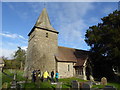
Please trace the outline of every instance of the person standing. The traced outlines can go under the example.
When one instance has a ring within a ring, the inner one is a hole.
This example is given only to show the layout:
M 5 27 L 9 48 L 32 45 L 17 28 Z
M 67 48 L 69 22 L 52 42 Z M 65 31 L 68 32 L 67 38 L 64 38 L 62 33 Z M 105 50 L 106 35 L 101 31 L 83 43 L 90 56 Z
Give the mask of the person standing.
M 57 70 L 56 72 L 56 76 L 55 74 L 56 82 L 58 82 L 59 74 Z
M 36 74 L 35 69 L 32 73 L 32 81 L 35 82 L 36 80 Z
M 51 74 L 51 82 L 54 82 L 54 71 L 52 71 Z
M 49 75 L 47 71 L 45 71 L 43 75 L 43 81 L 48 81 L 48 79 Z

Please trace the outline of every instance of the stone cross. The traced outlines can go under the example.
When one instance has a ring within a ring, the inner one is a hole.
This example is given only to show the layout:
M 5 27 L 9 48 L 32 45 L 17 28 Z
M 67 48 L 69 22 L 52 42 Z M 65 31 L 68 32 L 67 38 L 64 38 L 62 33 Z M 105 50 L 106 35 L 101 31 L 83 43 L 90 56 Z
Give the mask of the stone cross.
M 101 80 L 101 85 L 107 85 L 107 78 L 106 77 L 102 77 Z

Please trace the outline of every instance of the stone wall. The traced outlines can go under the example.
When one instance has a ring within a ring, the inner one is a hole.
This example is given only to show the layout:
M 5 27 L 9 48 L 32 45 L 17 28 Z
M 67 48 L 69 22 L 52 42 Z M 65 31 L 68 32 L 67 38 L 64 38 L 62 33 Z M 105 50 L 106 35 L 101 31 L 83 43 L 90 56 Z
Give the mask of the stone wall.
M 73 67 L 75 63 L 71 62 L 57 62 L 57 67 L 59 68 L 57 68 L 59 73 L 59 77 L 62 78 L 73 77 L 75 75 L 75 71 L 74 67 Z
M 47 70 L 49 72 L 53 71 L 52 70 L 56 71 L 56 64 L 55 57 L 54 57 L 57 52 L 58 45 L 57 42 L 58 44 L 57 40 L 58 38 L 57 33 L 52 32 L 44 30 L 38 29 L 40 28 L 35 28 L 34 32 L 30 35 L 29 40 L 28 50 L 27 53 L 26 68 L 24 68 L 28 71 L 26 72 L 29 76 L 30 72 L 31 72 L 36 69 L 40 69 L 43 72 Z

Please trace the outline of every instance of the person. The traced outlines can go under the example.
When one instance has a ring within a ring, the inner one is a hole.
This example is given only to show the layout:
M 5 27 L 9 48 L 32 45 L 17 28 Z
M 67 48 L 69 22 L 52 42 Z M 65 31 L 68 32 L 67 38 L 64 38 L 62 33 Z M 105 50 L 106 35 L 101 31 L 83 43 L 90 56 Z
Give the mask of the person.
M 43 74 L 43 78 L 44 80 L 42 81 L 48 81 L 48 79 L 49 75 L 47 71 L 46 70 Z
M 36 80 L 36 72 L 37 71 L 33 70 L 32 75 L 32 81 L 35 82 Z
M 56 78 L 56 82 L 58 82 L 58 79 L 59 75 L 58 71 L 56 71 L 55 78 Z
M 41 77 L 41 72 L 39 68 L 38 73 L 39 80 Z
M 51 74 L 51 82 L 54 82 L 54 71 L 52 71 Z

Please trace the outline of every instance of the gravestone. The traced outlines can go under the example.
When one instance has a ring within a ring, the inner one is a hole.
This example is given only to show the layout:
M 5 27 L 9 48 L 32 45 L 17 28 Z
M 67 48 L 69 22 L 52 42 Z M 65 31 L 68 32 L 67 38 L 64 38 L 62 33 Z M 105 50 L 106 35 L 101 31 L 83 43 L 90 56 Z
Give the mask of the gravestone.
M 15 72 L 12 83 L 11 84 L 11 88 L 17 88 L 17 83 L 16 78 L 17 74 Z
M 11 84 L 11 88 L 17 88 L 17 83 L 14 79 Z
M 107 78 L 103 77 L 102 79 L 101 77 L 101 85 L 107 85 Z
M 84 84 L 81 84 L 81 90 L 90 90 L 90 85 L 86 83 L 82 83 Z
M 111 86 L 106 86 L 102 89 L 105 90 L 117 90 L 115 87 Z
M 76 81 L 72 81 L 72 86 L 73 90 L 79 90 L 79 83 L 75 80 Z
M 95 83 L 91 81 L 88 81 L 84 83 L 88 84 L 91 88 L 93 85 L 97 85 Z
M 62 86 L 62 82 L 57 82 L 56 90 L 61 90 Z
M 94 82 L 94 79 L 92 75 L 90 75 L 89 79 L 90 77 L 90 81 Z

